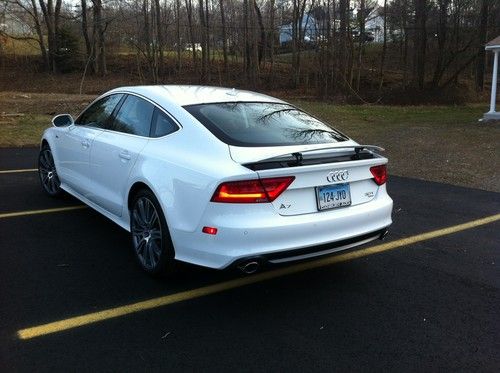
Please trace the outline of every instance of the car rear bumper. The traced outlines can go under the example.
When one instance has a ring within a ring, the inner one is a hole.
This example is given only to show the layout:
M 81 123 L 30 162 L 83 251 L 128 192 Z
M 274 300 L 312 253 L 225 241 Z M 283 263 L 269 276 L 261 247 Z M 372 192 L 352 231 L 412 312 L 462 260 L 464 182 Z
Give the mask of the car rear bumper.
M 387 194 L 383 193 L 368 203 L 311 214 L 292 216 L 279 216 L 271 206 L 267 209 L 258 204 L 237 206 L 241 209 L 239 214 L 231 213 L 226 204 L 214 204 L 206 211 L 199 228 L 194 232 L 175 230 L 171 232 L 176 253 L 176 259 L 203 266 L 220 269 L 225 268 L 248 258 L 261 257 L 274 263 L 303 259 L 317 255 L 327 254 L 359 245 L 379 237 L 392 222 L 391 217 L 393 202 Z M 210 235 L 200 232 L 203 226 L 217 227 L 217 235 Z

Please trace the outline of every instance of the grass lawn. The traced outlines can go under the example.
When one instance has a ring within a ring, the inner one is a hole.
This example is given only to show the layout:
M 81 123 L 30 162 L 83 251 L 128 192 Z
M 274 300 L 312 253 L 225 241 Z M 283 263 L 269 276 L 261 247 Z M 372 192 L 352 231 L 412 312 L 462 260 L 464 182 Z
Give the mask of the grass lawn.
M 51 117 L 47 115 L 39 115 L 36 114 L 32 115 L 25 115 L 21 117 L 0 117 L 0 147 L 14 147 L 38 145 L 43 130 L 49 126 Z
M 411 107 L 335 105 L 314 101 L 294 101 L 296 105 L 324 120 L 361 143 L 379 145 L 387 149 L 385 154 L 389 159 L 389 170 L 391 174 L 449 183 L 500 192 L 500 153 L 497 148 L 500 143 L 500 124 L 486 124 L 478 122 L 486 108 L 479 105 L 454 107 L 450 106 L 417 106 Z M 0 147 L 19 146 L 38 146 L 42 131 L 49 126 L 51 117 L 56 113 L 68 112 L 75 115 L 93 99 L 93 95 L 47 94 L 24 94 L 4 92 L 0 94 Z M 2 113 L 22 113 L 24 116 L 2 116 Z

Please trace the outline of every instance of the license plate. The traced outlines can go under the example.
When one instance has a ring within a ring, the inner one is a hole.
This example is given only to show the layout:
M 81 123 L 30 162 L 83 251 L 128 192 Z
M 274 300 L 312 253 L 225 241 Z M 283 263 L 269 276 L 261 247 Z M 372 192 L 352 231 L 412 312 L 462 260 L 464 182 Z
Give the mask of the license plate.
M 319 210 L 323 210 L 337 208 L 351 205 L 350 185 L 347 183 L 343 184 L 338 184 L 318 187 L 316 188 L 317 196 L 317 204 Z

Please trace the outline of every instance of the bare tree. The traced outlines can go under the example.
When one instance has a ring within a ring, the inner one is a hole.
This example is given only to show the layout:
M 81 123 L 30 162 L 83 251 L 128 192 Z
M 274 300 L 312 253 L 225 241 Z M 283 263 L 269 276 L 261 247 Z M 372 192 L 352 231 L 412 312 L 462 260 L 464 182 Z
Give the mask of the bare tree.
M 415 36 L 414 59 L 414 81 L 420 90 L 424 88 L 426 54 L 427 44 L 427 30 L 426 26 L 427 20 L 427 0 L 415 0 Z
M 177 72 L 180 72 L 181 68 L 181 52 L 182 48 L 181 43 L 181 39 L 180 18 L 180 0 L 175 0 L 176 31 L 176 51 L 177 57 L 176 64 Z
M 185 0 L 185 3 L 188 21 L 188 25 L 190 44 L 192 55 L 193 66 L 195 73 L 197 70 L 197 61 L 195 43 L 194 33 L 193 18 L 193 9 L 192 0 Z
M 451 0 L 438 0 L 439 12 L 439 16 L 437 37 L 438 41 L 437 58 L 432 82 L 432 86 L 435 88 L 437 87 L 444 71 L 443 67 L 445 59 L 445 49 L 447 38 L 447 24 L 448 10 Z
M 86 51 L 86 60 L 87 58 L 86 66 L 91 65 L 91 69 L 95 74 L 95 67 L 94 63 L 95 57 L 95 51 L 92 40 L 89 35 L 88 26 L 88 20 L 87 15 L 88 17 L 87 0 L 81 0 L 81 16 L 82 20 L 81 24 L 82 34 L 84 39 Z
M 53 72 L 57 72 L 57 56 L 58 50 L 57 41 L 57 37 L 59 30 L 60 16 L 60 12 L 62 0 L 56 0 L 56 3 L 54 4 L 53 0 L 39 0 L 39 4 L 42 12 L 45 24 L 47 30 L 48 52 L 48 59 L 50 68 Z
M 200 81 L 205 82 L 207 78 L 207 67 L 209 58 L 208 49 L 208 45 L 206 32 L 207 26 L 205 14 L 204 0 L 199 0 L 199 5 L 198 7 L 201 29 L 200 28 L 201 39 L 202 56 L 201 61 L 201 74 Z
M 477 91 L 482 91 L 484 86 L 485 60 L 485 52 L 484 45 L 486 44 L 487 40 L 488 19 L 489 1 L 487 0 L 481 0 L 481 8 L 479 20 L 477 56 L 476 60 L 475 73 L 475 86 Z
M 106 27 L 104 18 L 102 12 L 103 11 L 102 0 L 92 0 L 93 6 L 93 31 L 94 49 L 96 57 L 96 64 L 95 69 L 101 76 L 105 76 L 107 73 L 106 57 L 105 40 L 105 35 Z
M 384 75 L 385 63 L 387 51 L 387 0 L 384 0 L 384 4 L 383 27 L 383 42 L 381 58 L 379 77 L 379 93 L 382 89 L 384 79 Z
M 222 35 L 223 58 L 224 67 L 224 71 L 227 75 L 228 71 L 228 57 L 227 42 L 226 25 L 226 21 L 224 7 L 224 2 L 223 0 L 219 0 L 220 12 L 221 19 Z

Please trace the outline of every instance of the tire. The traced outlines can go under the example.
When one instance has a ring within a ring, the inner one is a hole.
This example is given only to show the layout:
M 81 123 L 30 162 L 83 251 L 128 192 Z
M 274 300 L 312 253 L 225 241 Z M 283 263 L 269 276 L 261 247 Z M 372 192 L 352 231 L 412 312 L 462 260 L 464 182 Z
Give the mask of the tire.
M 38 171 L 39 177 L 42 187 L 47 194 L 52 197 L 59 197 L 63 194 L 63 190 L 60 187 L 60 181 L 56 170 L 54 161 L 50 147 L 46 144 L 44 144 L 41 149 L 39 154 L 38 161 Z
M 130 210 L 130 222 L 132 241 L 135 257 L 141 268 L 153 277 L 173 275 L 176 271 L 176 267 L 174 258 L 175 254 L 169 231 L 163 212 L 157 199 L 151 191 L 147 189 L 142 189 L 133 198 Z

